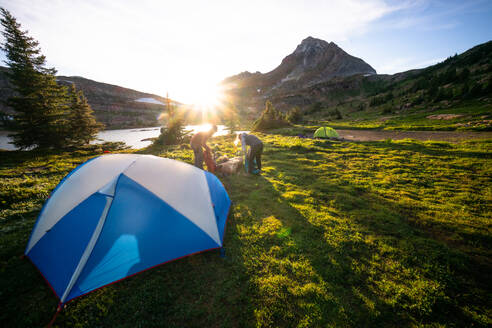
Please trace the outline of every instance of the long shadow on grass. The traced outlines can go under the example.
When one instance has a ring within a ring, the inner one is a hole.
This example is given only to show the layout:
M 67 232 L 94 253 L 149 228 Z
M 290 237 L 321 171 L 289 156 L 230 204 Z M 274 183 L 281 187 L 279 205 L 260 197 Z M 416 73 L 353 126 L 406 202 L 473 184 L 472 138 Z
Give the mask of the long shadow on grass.
M 244 265 L 256 292 L 255 315 L 258 326 L 293 326 L 304 323 L 316 326 L 330 324 L 345 326 L 404 326 L 419 323 L 481 325 L 472 314 L 461 311 L 464 305 L 480 313 L 487 305 L 484 289 L 485 282 L 476 280 L 467 267 L 468 262 L 465 256 L 451 250 L 410 225 L 406 219 L 407 209 L 346 181 L 319 182 L 323 172 L 316 172 L 313 168 L 282 160 L 267 159 L 266 165 L 275 167 L 265 177 L 241 178 L 230 181 L 233 198 L 238 202 L 236 232 Z M 472 295 L 466 295 L 472 289 Z
M 249 285 L 249 280 L 242 262 L 237 260 L 232 254 L 237 253 L 238 246 L 233 234 L 227 232 L 225 237 L 226 257 L 222 258 L 217 250 L 194 255 L 168 263 L 131 277 L 112 286 L 105 287 L 98 291 L 85 296 L 70 304 L 60 318 L 58 323 L 68 326 L 74 326 L 81 323 L 90 323 L 86 326 L 159 327 L 244 327 L 253 317 L 252 298 Z M 234 213 L 230 214 L 227 226 L 228 231 L 235 231 Z
M 464 158 L 479 158 L 488 159 L 492 158 L 492 153 L 487 151 L 467 151 L 453 148 L 457 147 L 447 142 L 437 142 L 426 144 L 423 142 L 407 142 L 367 141 L 351 142 L 351 143 L 369 146 L 376 149 L 397 150 L 408 151 L 427 155 Z M 312 144 L 318 148 L 314 149 L 319 152 L 332 153 L 339 153 L 350 154 L 346 152 L 340 152 L 340 150 L 330 148 L 338 142 L 328 141 L 316 141 Z M 307 149 L 301 146 L 293 146 L 293 150 L 301 152 L 312 152 L 312 149 Z M 359 149 L 356 153 L 361 154 L 371 154 L 375 151 L 363 151 Z
M 75 326 L 79 324 L 86 326 L 155 327 L 245 327 L 254 316 L 251 304 L 252 298 L 249 285 L 249 280 L 242 262 L 237 260 L 232 254 L 237 253 L 233 235 L 226 232 L 225 243 L 227 252 L 225 258 L 220 257 L 218 250 L 198 254 L 171 262 L 136 275 L 118 283 L 82 297 L 69 304 L 57 321 L 62 326 Z M 228 230 L 235 231 L 234 216 L 232 212 L 228 222 Z
M 56 325 L 71 327 L 75 326 L 88 327 L 99 326 L 142 327 L 242 327 L 254 316 L 252 311 L 249 281 L 241 262 L 229 256 L 225 259 L 221 258 L 218 251 L 212 251 L 166 264 L 86 295 L 68 304 L 57 318 Z M 0 316 L 0 326 L 11 327 L 39 327 L 48 323 L 56 308 L 57 300 L 35 268 L 28 260 L 19 258 L 23 251 L 36 217 L 39 213 L 39 208 L 30 210 L 18 209 L 2 218 L 0 234 L 0 302 L 2 309 Z M 226 233 L 225 242 L 231 254 L 235 253 L 234 235 Z M 31 199 L 33 195 L 7 200 L 8 208 L 17 206 L 21 200 Z M 235 231 L 233 214 L 228 223 L 228 230 Z M 37 178 L 43 172 L 36 172 Z

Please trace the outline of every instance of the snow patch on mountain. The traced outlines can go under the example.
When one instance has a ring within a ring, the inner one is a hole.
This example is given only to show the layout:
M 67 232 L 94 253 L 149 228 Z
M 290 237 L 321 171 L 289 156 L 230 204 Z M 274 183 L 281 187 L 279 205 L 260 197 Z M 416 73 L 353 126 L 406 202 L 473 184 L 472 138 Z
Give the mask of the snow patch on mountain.
M 141 102 L 154 104 L 165 105 L 165 104 L 153 98 L 140 98 L 134 101 L 139 102 Z

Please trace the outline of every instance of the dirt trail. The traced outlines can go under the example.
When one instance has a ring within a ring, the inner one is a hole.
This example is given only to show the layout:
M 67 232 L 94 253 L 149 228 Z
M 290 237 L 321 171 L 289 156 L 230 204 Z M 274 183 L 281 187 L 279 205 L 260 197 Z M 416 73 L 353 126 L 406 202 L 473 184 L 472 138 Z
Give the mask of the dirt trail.
M 492 131 L 481 132 L 463 131 L 388 131 L 366 130 L 341 130 L 337 129 L 337 131 L 342 138 L 357 141 L 375 141 L 388 139 L 399 140 L 408 138 L 425 141 L 430 140 L 438 141 L 457 142 L 473 139 L 492 139 Z

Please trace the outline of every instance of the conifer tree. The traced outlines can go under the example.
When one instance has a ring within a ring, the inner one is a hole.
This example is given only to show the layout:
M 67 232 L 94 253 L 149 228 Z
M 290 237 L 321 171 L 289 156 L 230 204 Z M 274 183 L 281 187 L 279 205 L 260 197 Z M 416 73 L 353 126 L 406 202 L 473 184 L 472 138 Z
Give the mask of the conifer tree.
M 223 116 L 223 120 L 224 124 L 228 129 L 230 134 L 233 134 L 237 129 L 239 125 L 239 117 L 237 112 L 237 108 L 231 102 L 225 109 L 222 116 Z
M 282 112 L 276 109 L 270 101 L 267 101 L 265 105 L 265 109 L 257 120 L 253 123 L 253 131 L 265 131 L 269 129 L 278 128 L 291 124 L 285 119 L 285 117 Z
M 5 103 L 15 111 L 12 129 L 14 133 L 9 136 L 13 138 L 13 144 L 22 149 L 33 147 L 45 148 L 63 146 L 67 131 L 67 124 L 66 115 L 68 107 L 67 102 L 66 88 L 57 84 L 55 75 L 57 71 L 53 68 L 46 68 L 46 59 L 41 53 L 38 42 L 28 35 L 28 31 L 22 31 L 21 26 L 8 10 L 0 8 L 0 22 L 3 27 L 4 42 L 1 46 L 7 58 L 5 62 L 10 69 L 6 74 L 16 94 Z
M 69 143 L 74 146 L 81 146 L 90 143 L 90 141 L 94 140 L 97 134 L 104 126 L 102 123 L 97 122 L 93 114 L 93 110 L 88 103 L 86 98 L 81 90 L 77 91 L 73 83 L 70 90 L 70 113 L 68 117 L 70 129 L 68 135 Z
M 159 136 L 154 142 L 154 144 L 161 145 L 173 145 L 180 144 L 183 140 L 186 135 L 184 127 L 185 122 L 185 118 L 182 111 L 175 109 L 168 94 L 166 96 L 167 101 L 168 114 L 168 118 L 165 126 L 161 127 Z

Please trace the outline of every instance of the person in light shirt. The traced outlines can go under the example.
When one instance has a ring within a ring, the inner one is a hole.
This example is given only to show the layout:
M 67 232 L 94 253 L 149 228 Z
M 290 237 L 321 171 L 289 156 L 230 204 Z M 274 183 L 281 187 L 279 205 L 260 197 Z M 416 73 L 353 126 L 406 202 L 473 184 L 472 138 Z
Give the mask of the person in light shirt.
M 261 158 L 263 150 L 263 142 L 256 136 L 252 134 L 241 133 L 237 135 L 236 144 L 241 143 L 242 149 L 245 156 L 245 164 L 247 168 L 247 172 L 257 174 L 261 171 L 262 164 L 261 163 Z M 255 160 L 256 162 L 257 169 L 254 169 L 254 164 Z M 247 153 L 246 151 L 248 146 L 250 147 Z

